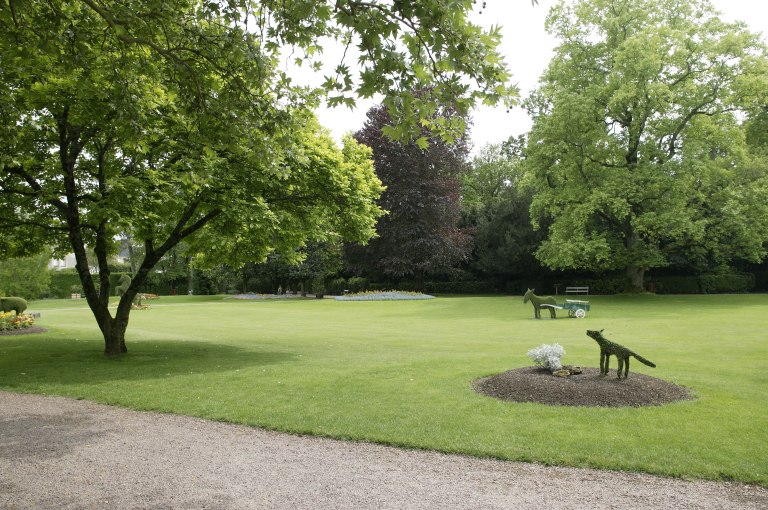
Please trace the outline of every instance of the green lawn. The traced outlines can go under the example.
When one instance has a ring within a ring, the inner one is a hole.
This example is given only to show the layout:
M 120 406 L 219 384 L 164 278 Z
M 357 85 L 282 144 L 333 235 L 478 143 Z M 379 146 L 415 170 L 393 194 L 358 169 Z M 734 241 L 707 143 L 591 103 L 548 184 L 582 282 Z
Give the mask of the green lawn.
M 768 486 L 768 340 L 768 295 L 686 296 L 589 296 L 592 310 L 585 319 L 532 320 L 534 310 L 519 297 L 450 297 L 427 301 L 341 302 L 330 300 L 239 301 L 220 297 L 163 297 L 148 310 L 132 312 L 128 335 L 129 356 L 116 360 L 103 359 L 101 336 L 84 302 L 60 301 L 31 302 L 30 311 L 43 313 L 39 324 L 49 329 L 48 334 L 0 337 L 0 389 L 69 396 L 135 408 L 185 414 L 287 431 L 515 460 L 636 471 L 695 478 L 730 479 Z M 603 329 L 607 338 L 626 345 L 659 365 L 654 369 L 634 362 L 630 374 L 642 372 L 691 388 L 699 399 L 658 407 L 636 408 L 574 408 L 503 402 L 477 394 L 469 386 L 474 379 L 530 364 L 526 351 L 542 343 L 559 343 L 567 350 L 563 363 L 598 366 L 598 345 L 584 334 L 587 329 Z

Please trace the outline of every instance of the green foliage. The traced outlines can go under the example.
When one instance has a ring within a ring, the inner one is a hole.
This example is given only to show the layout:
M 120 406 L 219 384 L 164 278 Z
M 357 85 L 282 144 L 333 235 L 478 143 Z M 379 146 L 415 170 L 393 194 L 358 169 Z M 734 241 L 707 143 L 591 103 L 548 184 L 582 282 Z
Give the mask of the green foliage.
M 757 270 L 752 273 L 755 279 L 755 285 L 753 290 L 759 292 L 764 292 L 768 291 L 768 270 Z
M 696 294 L 701 293 L 701 289 L 699 279 L 697 276 L 661 276 L 652 279 L 652 281 L 656 282 L 656 292 L 660 294 Z
M 723 293 L 748 292 L 755 287 L 755 277 L 751 274 L 733 272 L 727 271 L 728 272 L 700 275 L 700 285 L 703 293 Z
M 128 3 L 54 0 L 47 2 L 14 2 L 13 8 L 0 10 L 0 163 L 2 167 L 0 215 L 4 256 L 35 251 L 47 243 L 58 253 L 75 252 L 82 288 L 105 337 L 105 353 L 115 355 L 126 352 L 124 336 L 134 292 L 143 286 L 159 261 L 183 241 L 202 268 L 223 264 L 238 268 L 244 261 L 261 261 L 273 251 L 289 256 L 308 242 L 337 238 L 362 244 L 372 237 L 380 210 L 376 203 L 382 189 L 370 161 L 370 151 L 348 138 L 339 149 L 311 113 L 323 97 L 331 104 L 352 104 L 354 95 L 369 97 L 382 92 L 396 122 L 390 133 L 405 137 L 430 125 L 446 140 L 457 140 L 468 110 L 478 101 L 511 103 L 516 90 L 506 85 L 509 75 L 497 49 L 501 36 L 498 27 L 486 32 L 466 20 L 472 3 L 435 0 L 386 4 L 359 2 L 203 2 L 140 0 Z M 319 89 L 294 84 L 282 69 L 282 51 L 287 44 L 295 48 L 296 60 L 318 61 L 324 44 L 357 44 L 360 54 L 358 82 L 343 62 Z M 134 265 L 134 286 L 123 295 L 113 316 L 109 306 L 108 259 L 119 247 L 121 237 L 143 247 L 143 259 Z M 452 103 L 461 115 L 448 119 L 435 114 L 441 104 Z M 94 249 L 96 272 L 87 271 L 86 245 Z
M 50 273 L 47 267 L 50 257 L 50 252 L 42 252 L 37 255 L 21 258 L 10 258 L 0 261 L 0 295 L 17 295 L 24 296 L 30 299 L 36 299 L 47 296 L 50 283 Z
M 119 276 L 118 284 L 114 287 L 116 295 L 120 296 L 124 294 L 128 289 L 131 283 L 131 277 L 127 274 L 123 274 Z
M 734 258 L 757 261 L 765 257 L 768 222 L 768 179 L 749 151 L 739 119 L 765 103 L 768 84 L 766 49 L 758 35 L 747 32 L 742 24 L 728 24 L 718 19 L 708 1 L 683 3 L 673 0 L 583 0 L 572 3 L 561 2 L 548 16 L 547 29 L 561 41 L 537 91 L 526 102 L 535 121 L 525 151 L 525 167 L 536 192 L 531 209 L 535 225 L 547 228 L 547 239 L 537 251 L 537 257 L 549 267 L 594 270 L 624 269 L 633 287 L 642 288 L 644 271 L 669 264 L 668 254 L 684 247 L 697 246 L 722 263 Z
M 50 284 L 45 295 L 55 298 L 69 298 L 71 293 L 83 293 L 81 282 L 78 273 L 73 269 L 65 269 L 61 270 L 53 270 L 49 272 Z M 127 274 L 116 272 L 118 273 L 111 273 L 109 278 L 110 288 L 115 289 L 120 285 L 120 280 Z
M 346 253 L 349 268 L 355 273 L 373 277 L 382 275 L 393 278 L 413 278 L 419 281 L 428 275 L 450 272 L 466 257 L 471 246 L 469 231 L 459 226 L 460 212 L 459 177 L 467 169 L 466 160 L 468 149 L 465 135 L 451 145 L 431 135 L 429 145 L 423 148 L 416 142 L 396 142 L 386 136 L 386 127 L 396 122 L 381 104 L 368 110 L 366 123 L 354 136 L 361 143 L 371 148 L 377 175 L 385 187 L 378 204 L 388 213 L 379 219 L 376 228 L 377 236 L 366 246 L 349 246 Z M 444 116 L 460 116 L 448 103 L 440 109 Z
M 326 287 L 325 278 L 323 275 L 318 275 L 312 280 L 311 285 L 311 290 L 315 295 L 319 297 L 324 295 L 327 291 Z
M 500 459 L 658 474 L 686 479 L 701 478 L 768 485 L 768 434 L 764 418 L 768 403 L 763 367 L 767 358 L 768 295 L 655 296 L 651 295 L 590 296 L 591 311 L 585 320 L 535 322 L 518 295 L 514 297 L 457 297 L 417 301 L 348 302 L 297 299 L 246 301 L 204 296 L 162 297 L 163 305 L 132 317 L 136 327 L 130 331 L 131 351 L 119 361 L 89 355 L 102 341 L 84 302 L 44 301 L 30 304 L 43 317 L 37 322 L 50 333 L 2 338 L 0 346 L 0 389 L 81 398 L 132 408 L 182 414 L 270 429 Z M 652 369 L 632 360 L 632 374 L 643 373 L 689 388 L 697 400 L 644 408 L 578 408 L 504 402 L 475 393 L 470 384 L 477 379 L 531 364 L 525 351 L 540 343 L 559 343 L 567 352 L 568 364 L 596 367 L 598 363 L 596 343 L 585 335 L 585 329 L 604 329 L 610 337 L 655 361 L 659 368 Z
M 20 329 L 32 327 L 34 323 L 34 320 L 32 316 L 28 314 L 20 314 L 8 312 L 0 312 L 0 331 L 4 331 Z
M 694 276 L 662 276 L 653 278 L 652 281 L 656 282 L 657 287 L 656 292 L 662 294 L 735 293 L 741 293 L 748 292 L 755 287 L 755 275 L 730 271 L 715 273 Z
M 645 365 L 656 368 L 654 363 L 637 354 L 623 346 L 608 340 L 602 334 L 602 330 L 587 330 L 587 335 L 595 340 L 598 344 L 600 348 L 600 371 L 601 375 L 608 375 L 610 356 L 616 356 L 618 363 L 617 374 L 617 378 L 621 379 L 622 371 L 625 379 L 627 378 L 629 369 L 629 360 L 632 356 Z
M 480 295 L 497 293 L 498 289 L 494 282 L 485 280 L 457 280 L 455 281 L 427 281 L 424 286 L 426 291 L 431 294 L 471 294 Z
M 345 290 L 349 290 L 347 286 L 347 280 L 344 278 L 334 278 L 327 283 L 326 287 L 329 294 L 334 295 L 343 295 Z
M 62 269 L 64 270 L 54 271 L 56 270 L 50 272 L 50 286 L 48 294 L 52 297 L 57 298 L 68 298 L 72 292 L 72 287 L 77 286 L 77 293 L 83 293 L 79 276 L 74 269 Z
M 347 283 L 347 289 L 352 293 L 358 293 L 363 291 L 368 290 L 369 282 L 367 278 L 361 277 L 350 277 Z
M 26 310 L 28 306 L 27 302 L 24 298 L 18 297 L 0 297 L 0 308 L 3 312 L 7 312 L 14 311 L 18 315 L 19 315 Z
M 506 279 L 543 272 L 541 266 L 534 256 L 537 247 L 543 239 L 542 233 L 534 231 L 531 225 L 529 213 L 532 197 L 531 190 L 524 187 L 520 156 L 512 154 L 501 145 L 488 145 L 473 160 L 470 170 L 462 175 L 461 193 L 462 197 L 462 224 L 473 231 L 473 249 L 468 262 L 469 269 L 480 278 L 502 278 Z

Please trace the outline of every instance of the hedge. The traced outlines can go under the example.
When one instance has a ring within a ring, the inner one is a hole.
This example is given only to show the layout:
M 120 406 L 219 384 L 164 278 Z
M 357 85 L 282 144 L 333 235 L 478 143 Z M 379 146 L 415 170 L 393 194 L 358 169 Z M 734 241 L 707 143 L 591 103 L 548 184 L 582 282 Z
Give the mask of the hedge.
M 51 273 L 51 281 L 49 291 L 49 296 L 53 298 L 69 298 L 73 292 L 82 294 L 83 292 L 79 276 L 75 269 L 65 269 L 63 270 L 53 270 Z M 120 278 L 124 273 L 110 273 L 110 286 L 113 295 L 116 287 L 119 283 Z M 93 277 L 98 281 L 97 275 Z
M 748 292 L 755 288 L 755 276 L 749 273 L 727 272 L 689 276 L 663 276 L 651 279 L 656 285 L 656 292 L 660 294 L 685 294 L 714 293 L 739 293 Z

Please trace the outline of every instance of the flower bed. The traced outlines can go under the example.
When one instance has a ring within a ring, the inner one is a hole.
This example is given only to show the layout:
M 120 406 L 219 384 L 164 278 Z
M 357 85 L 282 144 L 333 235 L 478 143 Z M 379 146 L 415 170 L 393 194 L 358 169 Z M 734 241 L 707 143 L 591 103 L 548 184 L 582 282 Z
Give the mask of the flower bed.
M 343 296 L 336 296 L 335 299 L 341 301 L 367 301 L 390 300 L 419 300 L 434 299 L 434 296 L 415 292 L 395 291 L 369 291 L 355 294 L 350 294 Z
M 232 299 L 255 300 L 262 299 L 279 299 L 300 298 L 304 297 L 300 294 L 290 294 L 286 293 L 282 294 L 260 294 L 251 293 L 247 294 L 239 294 L 231 296 Z
M 24 314 L 17 315 L 13 312 L 7 312 L 3 313 L 0 313 L 0 331 L 15 330 L 33 327 L 34 321 L 32 315 Z

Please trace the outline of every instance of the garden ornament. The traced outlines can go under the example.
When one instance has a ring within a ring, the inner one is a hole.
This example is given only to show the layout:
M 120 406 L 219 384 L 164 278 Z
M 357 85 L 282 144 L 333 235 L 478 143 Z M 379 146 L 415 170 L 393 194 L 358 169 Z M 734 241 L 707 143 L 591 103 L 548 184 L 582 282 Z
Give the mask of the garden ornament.
M 542 304 L 557 305 L 556 299 L 551 296 L 538 296 L 533 293 L 533 289 L 528 289 L 524 295 L 523 303 L 527 303 L 529 300 L 533 304 L 535 317 L 536 319 L 540 319 L 540 309 Z M 545 307 L 550 309 L 551 318 L 556 319 L 556 312 L 554 307 Z
M 633 352 L 625 347 L 608 340 L 602 334 L 603 330 L 598 331 L 592 330 L 587 330 L 586 334 L 597 342 L 600 347 L 600 371 L 601 375 L 608 375 L 609 367 L 609 357 L 614 354 L 618 361 L 617 377 L 621 378 L 622 367 L 624 370 L 624 377 L 626 380 L 629 369 L 629 360 L 630 356 L 634 356 L 637 360 L 646 365 L 652 367 L 657 367 L 654 363 Z
M 12 311 L 12 310 L 16 312 L 16 315 L 19 315 L 27 309 L 27 301 L 20 297 L 2 297 L 0 300 L 0 308 L 2 308 L 2 312 L 6 313 Z

